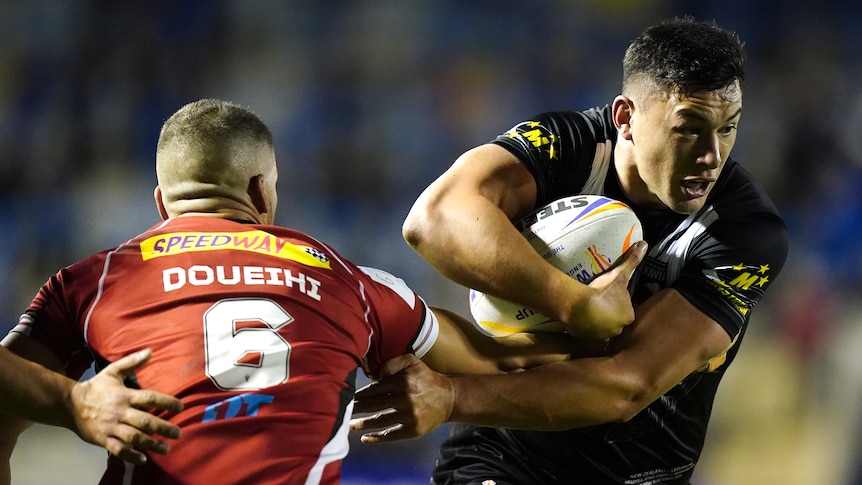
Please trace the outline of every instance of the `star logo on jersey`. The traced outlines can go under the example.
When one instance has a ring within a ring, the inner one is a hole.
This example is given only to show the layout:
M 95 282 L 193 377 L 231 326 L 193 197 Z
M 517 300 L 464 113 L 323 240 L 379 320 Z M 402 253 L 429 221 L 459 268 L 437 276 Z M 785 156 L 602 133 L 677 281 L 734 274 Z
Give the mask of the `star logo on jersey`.
M 559 151 L 558 144 L 558 137 L 539 122 L 535 121 L 527 121 L 517 125 L 503 135 L 512 138 L 521 138 L 535 147 L 544 151 L 550 159 L 554 159 L 558 158 Z
M 760 298 L 769 282 L 770 265 L 754 265 L 742 263 L 732 265 L 715 267 L 711 269 L 704 269 L 703 273 L 714 287 L 724 298 L 730 304 L 742 315 L 746 315 Z

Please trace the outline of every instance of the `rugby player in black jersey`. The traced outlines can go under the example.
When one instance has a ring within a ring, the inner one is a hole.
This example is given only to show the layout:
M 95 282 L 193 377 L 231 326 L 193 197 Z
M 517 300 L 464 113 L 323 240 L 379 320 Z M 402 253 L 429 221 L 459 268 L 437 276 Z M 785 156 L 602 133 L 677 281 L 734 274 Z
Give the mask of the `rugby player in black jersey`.
M 443 443 L 432 478 L 434 484 L 548 485 L 553 484 L 687 484 L 700 457 L 717 386 L 741 345 L 753 309 L 781 271 L 787 254 L 786 226 L 773 204 L 742 164 L 730 158 L 742 112 L 745 54 L 739 37 L 713 23 L 678 17 L 648 27 L 628 48 L 624 56 L 622 92 L 610 105 L 587 110 L 544 113 L 527 119 L 488 144 L 467 151 L 419 197 L 403 225 L 406 241 L 442 274 L 460 284 L 528 306 L 565 323 L 571 336 L 608 342 L 602 353 L 517 373 L 483 376 L 442 376 L 407 355 L 389 362 L 390 377 L 358 393 L 355 411 L 365 413 L 392 407 L 395 411 L 354 419 L 353 428 L 366 431 L 361 440 L 372 443 L 420 436 L 444 422 L 453 422 L 449 439 Z M 628 291 L 616 291 L 629 275 L 605 275 L 584 286 L 543 261 L 511 224 L 537 207 L 572 194 L 603 194 L 629 203 L 641 219 L 649 250 L 634 274 Z

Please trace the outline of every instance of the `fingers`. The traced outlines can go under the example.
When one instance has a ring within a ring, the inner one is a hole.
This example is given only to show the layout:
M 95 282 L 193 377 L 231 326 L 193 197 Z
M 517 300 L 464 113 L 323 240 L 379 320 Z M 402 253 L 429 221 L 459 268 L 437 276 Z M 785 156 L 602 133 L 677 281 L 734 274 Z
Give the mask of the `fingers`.
M 180 412 L 183 408 L 183 404 L 179 399 L 165 394 L 150 390 L 133 390 L 129 400 L 130 404 L 138 408 L 150 408 L 174 412 Z
M 415 438 L 416 434 L 410 433 L 403 425 L 400 424 L 378 431 L 366 433 L 360 436 L 360 440 L 362 443 L 371 444 L 383 443 Z
M 139 432 L 134 432 L 133 428 L 129 428 L 132 432 L 126 434 L 129 438 L 123 439 L 115 436 L 107 437 L 105 444 L 105 448 L 113 455 L 125 461 L 140 465 L 146 463 L 147 459 L 145 452 L 150 452 L 164 455 L 170 451 L 170 445 L 162 441 L 158 440 Z
M 377 430 L 362 434 L 359 440 L 363 443 L 371 444 L 389 442 L 407 439 L 412 439 L 422 435 L 416 431 L 415 426 L 407 426 L 404 421 L 404 415 L 393 409 L 389 409 L 369 416 L 351 419 L 349 428 L 353 431 L 359 431 L 369 429 Z
M 146 463 L 147 459 L 145 454 L 130 447 L 125 443 L 123 441 L 113 437 L 108 437 L 104 446 L 110 454 L 128 462 L 138 465 Z
M 153 436 L 158 435 L 176 439 L 180 437 L 180 428 L 168 422 L 142 411 L 134 410 L 126 413 L 124 421 L 113 426 L 110 435 L 105 437 L 104 447 L 113 455 L 126 461 L 137 464 L 143 464 L 147 460 L 144 452 L 150 452 L 164 455 L 170 451 L 170 444 Z
M 106 437 L 104 445 L 105 449 L 113 455 L 125 461 L 140 465 L 148 461 L 145 452 L 159 453 L 163 455 L 169 452 L 170 448 L 169 444 L 151 437 L 130 426 L 119 426 L 115 428 L 115 435 Z
M 110 437 L 122 441 L 125 446 L 132 449 L 143 451 L 149 451 L 161 454 L 166 454 L 170 449 L 170 445 L 167 443 L 141 431 L 138 426 L 128 425 L 117 425 L 114 430 L 114 434 Z
M 145 452 L 165 454 L 171 447 L 158 437 L 177 439 L 181 434 L 180 427 L 151 413 L 157 411 L 180 412 L 184 407 L 178 398 L 152 390 L 131 389 L 125 386 L 123 380 L 152 358 L 152 351 L 147 349 L 126 356 L 109 365 L 91 379 L 77 384 L 73 387 L 72 398 L 76 411 L 76 432 L 87 441 L 104 447 L 113 455 L 133 463 L 142 463 L 146 461 Z
M 396 396 L 400 396 L 400 394 L 393 394 L 393 388 L 392 383 L 385 382 L 383 383 L 375 383 L 365 387 L 356 392 L 354 396 L 354 413 L 358 414 L 375 412 L 393 407 L 397 404 L 397 400 Z
M 182 404 L 180 400 L 168 395 L 152 391 L 141 390 L 133 393 L 130 399 L 130 404 L 140 408 L 153 408 L 166 411 L 177 412 L 182 411 Z M 123 377 L 127 376 L 148 362 L 152 356 L 152 349 L 145 349 L 140 351 L 126 356 L 108 365 L 102 372 L 109 375 Z
M 646 241 L 641 240 L 631 246 L 620 259 L 617 266 L 630 279 L 638 265 L 644 260 L 648 246 Z
M 126 424 L 132 427 L 137 431 L 151 435 L 158 435 L 173 439 L 178 439 L 181 435 L 181 430 L 178 426 L 163 419 L 157 417 L 145 411 L 134 409 L 129 409 L 124 420 Z
M 143 366 L 152 356 L 152 349 L 145 349 L 126 356 L 108 365 L 102 372 L 106 372 L 110 374 L 124 376 Z
M 394 407 L 403 400 L 403 380 L 395 375 L 411 366 L 421 362 L 414 354 L 405 354 L 393 358 L 384 363 L 380 370 L 382 380 L 367 385 L 356 392 L 354 396 L 354 413 L 358 414 L 375 412 Z
M 413 354 L 408 353 L 393 358 L 384 363 L 381 369 L 381 373 L 380 380 L 395 374 L 406 368 L 419 363 L 420 359 Z
M 349 423 L 350 429 L 353 430 L 378 429 L 384 427 L 392 426 L 396 424 L 400 424 L 399 418 L 395 415 L 396 413 L 395 409 L 386 409 L 386 410 L 367 416 L 351 419 Z

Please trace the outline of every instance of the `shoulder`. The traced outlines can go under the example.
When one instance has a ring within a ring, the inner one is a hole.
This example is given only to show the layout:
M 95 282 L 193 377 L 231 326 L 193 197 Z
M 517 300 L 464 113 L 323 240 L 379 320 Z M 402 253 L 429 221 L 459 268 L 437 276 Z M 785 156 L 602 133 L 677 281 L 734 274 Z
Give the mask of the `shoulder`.
M 741 246 L 756 252 L 761 252 L 771 255 L 770 259 L 779 261 L 783 264 L 788 248 L 788 239 L 786 223 L 770 197 L 749 171 L 733 160 L 729 160 L 727 166 L 707 203 L 712 206 L 717 218 L 711 229 L 714 235 L 719 235 L 723 241 L 735 241 L 737 246 Z
M 60 269 L 57 273 L 48 280 L 45 286 L 55 290 L 61 287 L 75 284 L 77 290 L 86 285 L 82 282 L 97 280 L 100 278 L 111 255 L 117 251 L 118 247 L 114 247 L 91 255 Z
M 493 141 L 513 154 L 529 169 L 537 183 L 537 197 L 539 201 L 549 201 L 567 194 L 579 193 L 590 179 L 596 179 L 599 184 L 609 165 L 617 135 L 616 129 L 611 120 L 609 106 L 581 111 L 557 111 L 541 113 L 519 123 Z M 601 169 L 594 173 L 594 167 Z
M 730 158 L 720 177 L 715 188 L 708 198 L 707 203 L 712 204 L 721 212 L 726 214 L 737 213 L 755 213 L 761 215 L 769 215 L 783 221 L 778 210 L 765 190 L 748 170 L 741 164 Z
M 616 131 L 611 119 L 609 106 L 605 106 L 581 111 L 574 110 L 552 111 L 540 113 L 518 123 L 495 139 L 494 143 L 509 146 L 521 144 L 536 147 L 556 141 L 561 141 L 563 145 L 572 142 L 568 140 L 592 137 L 598 140 L 615 138 Z

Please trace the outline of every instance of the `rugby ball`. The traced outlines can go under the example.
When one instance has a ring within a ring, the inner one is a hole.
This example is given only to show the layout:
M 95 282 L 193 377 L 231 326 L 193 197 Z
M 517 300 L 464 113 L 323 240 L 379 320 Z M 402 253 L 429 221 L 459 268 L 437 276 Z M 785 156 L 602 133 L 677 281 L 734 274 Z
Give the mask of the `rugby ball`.
M 540 208 L 515 224 L 517 228 L 543 258 L 563 272 L 585 284 L 606 269 L 633 244 L 643 238 L 642 225 L 632 209 L 622 202 L 607 197 L 594 195 L 576 195 L 559 199 Z M 502 336 L 519 332 L 564 331 L 562 324 L 549 318 L 534 310 L 471 289 L 469 295 L 469 309 L 479 329 L 492 336 Z

